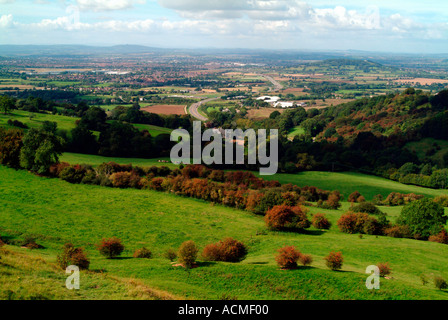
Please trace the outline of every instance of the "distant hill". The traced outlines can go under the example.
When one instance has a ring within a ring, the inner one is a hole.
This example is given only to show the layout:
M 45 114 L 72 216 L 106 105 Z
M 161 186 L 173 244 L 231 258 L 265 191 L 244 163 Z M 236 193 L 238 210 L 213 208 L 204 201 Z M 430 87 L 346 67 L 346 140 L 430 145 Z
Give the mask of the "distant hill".
M 166 50 L 162 49 L 137 45 L 120 45 L 104 47 L 96 46 L 74 45 L 0 45 L 0 55 L 5 56 L 52 56 L 75 55 L 97 55 L 120 54 L 147 53 L 160 52 Z

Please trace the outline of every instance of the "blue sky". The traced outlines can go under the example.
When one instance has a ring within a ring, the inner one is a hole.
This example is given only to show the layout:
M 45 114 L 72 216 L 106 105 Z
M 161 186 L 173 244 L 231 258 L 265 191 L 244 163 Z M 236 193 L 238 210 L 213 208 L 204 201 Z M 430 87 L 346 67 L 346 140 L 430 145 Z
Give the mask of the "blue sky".
M 364 50 L 390 52 L 438 53 L 448 53 L 448 1 L 422 0 L 395 1 L 387 0 L 366 1 L 346 0 L 335 1 L 319 0 L 147 0 L 0 0 L 0 44 L 79 44 L 96 45 L 137 44 L 162 47 L 193 48 L 199 47 L 295 49 L 310 50 Z

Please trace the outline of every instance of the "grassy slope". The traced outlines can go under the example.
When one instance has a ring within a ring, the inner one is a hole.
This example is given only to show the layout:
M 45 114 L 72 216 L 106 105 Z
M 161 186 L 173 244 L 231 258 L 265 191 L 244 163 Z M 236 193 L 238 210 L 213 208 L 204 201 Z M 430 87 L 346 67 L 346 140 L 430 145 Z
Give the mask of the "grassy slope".
M 353 191 L 357 190 L 369 200 L 377 194 L 382 194 L 385 198 L 390 192 L 410 193 L 421 194 L 426 196 L 433 197 L 444 194 L 448 194 L 446 190 L 440 190 L 427 188 L 411 185 L 405 185 L 394 181 L 379 177 L 356 173 L 345 172 L 341 173 L 312 171 L 295 174 L 276 174 L 272 176 L 263 176 L 264 179 L 277 180 L 281 183 L 291 183 L 300 186 L 315 186 L 325 190 L 338 190 L 347 197 Z
M 75 121 L 80 118 L 57 115 L 40 113 L 31 113 L 26 111 L 18 110 L 13 110 L 12 112 L 6 115 L 0 112 L 0 127 L 5 127 L 7 128 L 11 127 L 7 124 L 8 119 L 14 120 L 18 120 L 24 123 L 31 128 L 37 128 L 41 127 L 44 121 L 52 121 L 58 123 L 58 129 L 70 130 L 76 127 Z M 167 134 L 171 133 L 172 129 L 157 126 L 141 124 L 134 124 L 134 128 L 135 127 L 140 130 L 148 130 L 152 136 L 156 136 L 163 133 Z M 31 115 L 33 118 L 29 119 Z
M 59 130 L 60 129 L 70 130 L 76 127 L 75 122 L 78 118 L 71 117 L 65 116 L 48 114 L 36 113 L 31 113 L 26 111 L 18 110 L 14 110 L 9 114 L 5 115 L 0 113 L 0 127 L 8 127 L 7 122 L 10 119 L 14 120 L 18 120 L 26 124 L 31 128 L 36 128 L 41 127 L 44 121 L 52 121 L 57 122 Z M 29 119 L 32 114 L 33 118 Z
M 104 273 L 92 271 L 81 271 L 80 280 L 82 283 L 82 290 L 67 290 L 65 286 L 65 281 L 68 275 L 54 264 L 47 260 L 50 260 L 46 254 L 41 255 L 37 252 L 31 252 L 26 249 L 9 246 L 7 249 L 0 249 L 0 254 L 2 258 L 0 261 L 0 300 L 41 300 L 54 299 L 63 300 L 68 299 L 72 300 L 109 299 L 143 299 L 148 300 L 173 299 L 178 298 L 170 294 L 159 290 L 155 290 L 146 286 L 136 279 L 126 278 L 122 278 Z
M 264 228 L 263 218 L 243 211 L 217 206 L 197 200 L 145 190 L 122 190 L 95 186 L 73 185 L 59 180 L 36 177 L 26 172 L 0 167 L 0 233 L 22 238 L 25 234 L 35 234 L 46 249 L 34 252 L 46 256 L 51 263 L 63 243 L 69 241 L 86 248 L 92 261 L 91 270 L 106 270 L 108 274 L 124 278 L 139 278 L 144 285 L 173 293 L 178 297 L 216 299 L 227 293 L 242 299 L 412 299 L 447 299 L 447 294 L 434 289 L 432 284 L 422 287 L 419 278 L 420 273 L 447 276 L 448 246 L 415 240 L 368 236 L 361 239 L 356 235 L 341 234 L 334 226 L 328 233 L 312 229 L 305 234 L 277 233 L 268 232 L 262 236 L 256 234 Z M 250 245 L 250 252 L 246 260 L 239 264 L 219 263 L 201 263 L 200 267 L 187 272 L 170 265 L 169 261 L 159 258 L 166 248 L 179 246 L 186 239 L 193 239 L 201 249 L 207 244 L 230 235 Z M 98 255 L 94 246 L 102 237 L 119 236 L 127 247 L 123 257 L 131 257 L 134 250 L 142 246 L 147 246 L 153 250 L 155 258 L 150 260 L 130 259 L 106 260 Z M 312 254 L 315 261 L 312 268 L 303 268 L 293 271 L 282 271 L 276 267 L 274 257 L 276 249 L 285 245 L 295 245 L 303 252 Z M 388 260 L 394 272 L 394 279 L 383 281 L 380 291 L 367 291 L 364 286 L 366 266 Z M 331 250 L 342 250 L 345 260 L 343 272 L 332 272 L 327 270 L 322 259 Z M 343 211 L 311 209 L 311 213 L 322 211 L 327 212 L 333 224 Z
M 108 157 L 75 153 L 65 152 L 60 158 L 60 162 L 67 162 L 71 164 L 89 164 L 95 166 L 103 163 L 112 161 L 121 164 L 132 164 L 135 166 L 145 167 L 156 166 L 167 166 L 173 168 L 178 166 L 171 163 L 161 163 L 157 160 L 165 160 L 169 161 L 169 158 L 156 158 L 152 159 L 134 158 L 128 158 Z

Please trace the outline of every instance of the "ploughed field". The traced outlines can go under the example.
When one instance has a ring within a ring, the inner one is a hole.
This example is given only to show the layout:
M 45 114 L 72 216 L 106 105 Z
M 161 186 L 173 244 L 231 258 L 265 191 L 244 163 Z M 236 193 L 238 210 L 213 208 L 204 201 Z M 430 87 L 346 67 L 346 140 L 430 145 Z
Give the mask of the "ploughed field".
M 98 186 L 70 184 L 61 180 L 38 177 L 27 172 L 0 167 L 0 234 L 5 239 L 15 242 L 31 234 L 44 249 L 29 250 L 12 245 L 5 246 L 8 253 L 0 262 L 0 298 L 97 299 L 175 299 L 179 298 L 198 299 L 220 299 L 226 297 L 241 299 L 447 299 L 447 293 L 436 289 L 432 283 L 432 275 L 448 278 L 448 246 L 431 242 L 364 235 L 363 237 L 342 233 L 337 229 L 336 221 L 350 206 L 346 202 L 340 210 L 326 210 L 309 206 L 309 215 L 318 212 L 326 213 L 333 225 L 329 231 L 316 230 L 312 227 L 304 233 L 275 232 L 267 230 L 262 216 L 202 201 L 149 190 L 117 189 Z M 226 237 L 232 237 L 245 243 L 250 249 L 246 259 L 239 263 L 205 262 L 199 257 L 198 267 L 186 271 L 161 256 L 169 248 L 177 248 L 185 240 L 194 240 L 201 251 L 205 245 L 219 241 Z M 66 273 L 55 267 L 56 256 L 67 241 L 85 248 L 91 261 L 90 270 L 81 272 L 81 288 L 78 292 L 64 289 Z M 288 271 L 279 269 L 275 260 L 276 250 L 286 245 L 293 245 L 302 252 L 313 256 L 314 261 L 311 266 Z M 381 290 L 366 290 L 366 266 L 388 261 L 393 272 L 391 279 L 381 279 Z M 121 238 L 126 248 L 120 259 L 106 259 L 97 252 L 96 245 L 101 239 L 113 236 Z M 326 267 L 323 258 L 331 251 L 341 251 L 344 257 L 342 272 L 331 271 Z M 133 252 L 144 246 L 152 250 L 153 259 L 132 259 Z M 392 217 L 399 213 L 398 207 L 390 208 L 380 207 Z M 422 286 L 420 274 L 425 274 L 430 282 Z

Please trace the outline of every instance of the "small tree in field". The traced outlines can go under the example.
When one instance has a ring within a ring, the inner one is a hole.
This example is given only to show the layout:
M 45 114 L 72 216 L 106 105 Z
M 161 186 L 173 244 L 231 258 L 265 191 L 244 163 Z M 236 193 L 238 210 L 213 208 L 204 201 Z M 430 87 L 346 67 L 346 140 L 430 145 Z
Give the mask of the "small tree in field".
M 278 249 L 278 254 L 275 259 L 280 268 L 285 269 L 292 269 L 297 268 L 297 262 L 302 254 L 293 246 L 287 246 L 282 248 Z
M 419 235 L 420 237 L 425 239 L 432 235 L 435 235 L 441 232 L 447 221 L 447 217 L 444 212 L 444 208 L 439 204 L 428 198 L 424 198 L 412 202 L 404 206 L 398 219 L 397 223 L 401 225 L 406 225 L 410 228 L 412 235 Z
M 267 211 L 265 218 L 265 221 L 268 228 L 272 230 L 295 229 L 304 229 L 309 227 L 310 223 L 306 216 L 306 212 L 299 206 L 293 207 L 284 205 L 277 205 Z
M 199 251 L 194 241 L 190 240 L 182 243 L 178 251 L 178 261 L 188 269 L 190 269 L 195 263 L 198 252 Z
M 348 200 L 349 202 L 354 203 L 358 201 L 359 197 L 363 196 L 357 191 L 355 191 L 349 195 Z
M 227 238 L 216 243 L 207 245 L 203 250 L 202 255 L 206 260 L 213 261 L 238 262 L 244 260 L 248 252 L 246 246 L 241 242 L 232 238 Z
M 313 215 L 312 220 L 312 225 L 317 229 L 330 229 L 331 225 L 331 222 L 327 219 L 325 214 L 321 213 L 317 213 Z
M 391 273 L 391 269 L 389 265 L 389 263 L 378 263 L 377 266 L 379 270 L 380 276 L 383 277 L 384 277 L 390 274 Z
M 121 242 L 121 240 L 114 237 L 113 238 L 107 239 L 102 239 L 101 243 L 98 245 L 98 249 L 101 254 L 106 257 L 110 259 L 111 259 L 120 255 L 124 250 L 124 246 Z
M 90 262 L 84 252 L 82 248 L 76 248 L 70 243 L 66 243 L 63 248 L 63 252 L 57 256 L 57 263 L 62 269 L 66 269 L 70 265 L 74 265 L 78 266 L 81 270 L 89 268 Z
M 309 254 L 301 254 L 299 258 L 300 263 L 304 266 L 306 266 L 311 265 L 311 264 L 313 261 L 313 259 L 311 255 Z
M 171 248 L 170 248 L 166 250 L 163 255 L 164 257 L 165 258 L 171 261 L 171 262 L 175 260 L 177 258 L 177 254 L 175 250 Z
M 326 260 L 326 264 L 328 268 L 335 271 L 335 270 L 339 270 L 342 268 L 343 262 L 343 257 L 341 252 L 330 252 L 330 253 L 327 257 L 323 258 Z
M 142 249 L 138 249 L 134 252 L 133 257 L 136 258 L 141 258 L 150 259 L 152 257 L 152 253 L 151 250 L 150 250 L 145 247 L 140 248 Z

